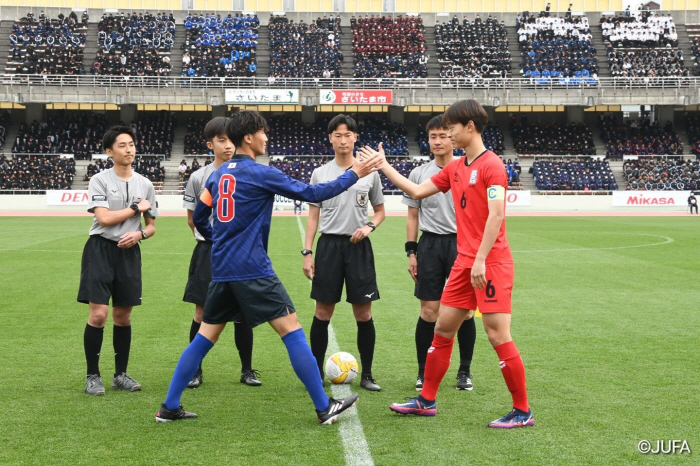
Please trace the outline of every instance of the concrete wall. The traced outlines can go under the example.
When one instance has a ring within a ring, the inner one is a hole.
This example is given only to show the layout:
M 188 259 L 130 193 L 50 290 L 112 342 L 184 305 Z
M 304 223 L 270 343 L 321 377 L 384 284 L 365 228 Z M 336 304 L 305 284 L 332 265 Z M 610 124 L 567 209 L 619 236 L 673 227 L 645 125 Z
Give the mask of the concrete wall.
M 532 206 L 512 206 L 507 209 L 511 212 L 675 212 L 684 212 L 687 206 L 667 207 L 611 207 L 612 196 L 574 195 L 563 196 L 549 195 L 538 195 L 532 194 Z M 0 195 L 0 212 L 73 212 L 86 212 L 86 206 L 46 206 L 46 195 Z M 164 212 L 181 212 L 184 216 L 184 210 L 182 206 L 182 196 L 174 195 L 163 195 L 158 197 L 159 211 Z M 401 195 L 386 196 L 385 208 L 391 212 L 406 212 L 406 206 L 401 203 Z

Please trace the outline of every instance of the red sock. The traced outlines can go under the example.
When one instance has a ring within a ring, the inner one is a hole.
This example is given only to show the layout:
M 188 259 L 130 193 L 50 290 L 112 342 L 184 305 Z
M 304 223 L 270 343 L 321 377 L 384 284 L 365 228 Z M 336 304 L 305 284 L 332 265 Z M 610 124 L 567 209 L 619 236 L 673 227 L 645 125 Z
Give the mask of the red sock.
M 431 347 L 428 351 L 424 375 L 425 376 L 423 388 L 420 395 L 427 400 L 435 400 L 439 386 L 447 371 L 449 369 L 452 351 L 455 339 L 451 339 L 445 338 L 435 333 Z
M 511 341 L 494 347 L 500 360 L 500 365 L 504 379 L 513 399 L 513 407 L 526 412 L 530 411 L 527 396 L 525 371 L 523 362 L 519 352 L 513 341 Z

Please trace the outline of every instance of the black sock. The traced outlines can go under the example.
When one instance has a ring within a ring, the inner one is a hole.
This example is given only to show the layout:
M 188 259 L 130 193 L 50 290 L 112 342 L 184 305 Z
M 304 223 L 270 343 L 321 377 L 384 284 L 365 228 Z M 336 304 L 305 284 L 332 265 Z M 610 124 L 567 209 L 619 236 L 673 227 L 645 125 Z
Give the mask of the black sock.
M 99 359 L 103 338 L 104 328 L 99 328 L 86 324 L 84 335 L 84 348 L 87 365 L 87 375 L 95 374 L 99 376 L 100 375 L 99 366 Z
M 113 332 L 113 344 L 115 355 L 115 376 L 127 371 L 131 341 L 131 325 L 122 327 L 114 325 Z
M 192 342 L 196 336 L 201 326 L 201 321 L 200 323 L 196 322 L 193 318 L 192 324 L 191 322 L 189 341 Z M 198 370 L 198 372 L 202 373 L 202 368 L 201 361 Z
M 374 351 L 375 347 L 376 335 L 373 319 L 371 317 L 369 321 L 363 322 L 357 322 L 358 331 L 357 336 L 357 344 L 360 355 L 363 377 L 372 375 L 372 367 Z
M 459 371 L 462 372 L 470 373 L 470 367 L 473 355 L 476 337 L 476 329 L 475 320 L 472 316 L 472 318 L 463 322 L 458 331 L 458 337 L 460 357 L 460 364 Z
M 419 318 L 416 325 L 415 335 L 415 339 L 419 372 L 419 374 L 424 374 L 424 371 L 427 357 L 427 353 L 433 341 L 436 323 L 426 321 L 420 317 Z
M 312 352 L 316 360 L 322 380 L 325 378 L 324 373 L 325 355 L 328 343 L 328 327 L 331 321 L 323 321 L 314 316 L 310 331 L 310 344 Z
M 253 333 L 253 330 L 248 324 L 241 322 L 234 322 L 234 332 L 235 342 L 241 362 L 242 371 L 252 370 Z

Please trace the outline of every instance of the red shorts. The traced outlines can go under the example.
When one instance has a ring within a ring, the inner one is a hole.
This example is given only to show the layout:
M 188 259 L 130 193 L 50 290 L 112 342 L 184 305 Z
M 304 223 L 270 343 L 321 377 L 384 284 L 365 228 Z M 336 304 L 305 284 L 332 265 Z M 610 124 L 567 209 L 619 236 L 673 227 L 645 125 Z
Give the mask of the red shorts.
M 452 269 L 442 295 L 441 304 L 452 307 L 473 310 L 478 308 L 481 313 L 512 313 L 511 298 L 514 276 L 514 262 L 503 262 L 486 265 L 486 277 L 487 285 L 481 290 L 473 288 L 471 284 L 471 267 L 465 267 L 458 259 Z

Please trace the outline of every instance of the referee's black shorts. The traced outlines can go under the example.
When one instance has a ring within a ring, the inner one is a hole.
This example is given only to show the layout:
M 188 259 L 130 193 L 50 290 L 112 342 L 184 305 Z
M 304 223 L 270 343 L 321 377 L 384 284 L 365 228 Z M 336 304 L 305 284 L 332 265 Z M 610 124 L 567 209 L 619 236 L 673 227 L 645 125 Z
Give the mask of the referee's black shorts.
M 427 232 L 423 232 L 418 243 L 417 254 L 417 281 L 414 294 L 416 298 L 426 301 L 440 301 L 447 278 L 457 257 L 457 243 L 456 234 L 447 234 L 441 235 Z
M 91 235 L 85 245 L 82 257 L 80 283 L 77 301 L 83 303 L 92 303 L 108 305 L 111 296 L 113 306 L 122 307 L 141 306 L 142 287 L 141 258 L 139 243 L 128 249 L 118 248 L 117 242 L 106 239 L 99 235 Z
M 197 305 L 204 306 L 206 300 L 209 284 L 212 278 L 211 259 L 211 243 L 206 241 L 198 241 L 193 251 L 189 268 L 188 280 L 186 286 L 183 301 Z
M 243 322 L 253 327 L 282 316 L 296 312 L 289 295 L 277 276 L 242 281 L 214 282 L 210 283 L 203 313 L 203 322 L 214 325 L 230 322 Z
M 369 237 L 357 243 L 350 242 L 351 236 L 322 234 L 317 243 L 315 255 L 315 272 L 312 283 L 311 298 L 324 303 L 334 304 L 339 302 L 342 296 L 343 284 L 345 284 L 347 297 L 346 301 L 352 304 L 360 304 L 380 299 L 377 287 L 375 268 L 372 246 Z

